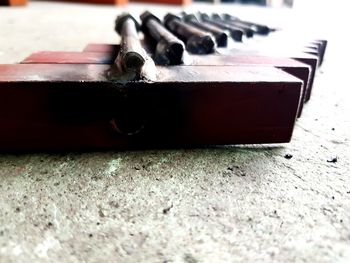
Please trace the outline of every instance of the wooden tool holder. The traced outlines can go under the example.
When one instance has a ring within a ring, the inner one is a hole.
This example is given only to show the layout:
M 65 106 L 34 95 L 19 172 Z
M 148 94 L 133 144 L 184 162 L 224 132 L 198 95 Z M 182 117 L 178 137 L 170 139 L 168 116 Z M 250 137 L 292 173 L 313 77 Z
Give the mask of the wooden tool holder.
M 175 66 L 156 66 L 156 79 L 126 80 L 114 63 L 120 47 L 116 44 L 88 44 L 83 51 L 73 52 L 44 51 L 33 53 L 19 64 L 7 65 L 0 65 L 0 150 L 6 151 L 31 150 L 79 150 L 102 149 L 131 149 L 169 147 L 184 147 L 210 145 L 272 143 L 285 143 L 291 140 L 296 119 L 302 115 L 303 104 L 311 98 L 314 77 L 318 66 L 322 63 L 327 43 L 325 40 L 310 40 L 298 45 L 293 44 L 280 49 L 277 55 L 257 45 L 255 49 L 218 48 L 214 55 L 195 55 L 187 54 L 183 64 Z M 268 45 L 274 49 L 274 40 Z

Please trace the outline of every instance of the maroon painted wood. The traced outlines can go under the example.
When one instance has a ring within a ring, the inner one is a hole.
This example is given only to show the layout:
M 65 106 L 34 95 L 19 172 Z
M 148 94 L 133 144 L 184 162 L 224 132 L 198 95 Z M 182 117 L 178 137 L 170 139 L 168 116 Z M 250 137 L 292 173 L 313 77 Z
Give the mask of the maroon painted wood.
M 322 65 L 324 58 L 325 53 L 327 46 L 328 41 L 323 39 L 317 39 L 319 40 L 314 40 L 313 43 L 314 43 L 318 45 L 319 45 L 320 58 L 319 65 Z
M 113 44 L 95 43 L 89 43 L 83 50 L 83 52 L 99 52 L 114 53 L 118 53 L 120 46 L 121 45 Z
M 223 56 L 214 55 L 210 56 L 190 56 L 188 63 L 191 65 L 208 65 L 206 66 L 215 65 L 227 65 L 225 66 L 234 65 L 265 66 L 272 66 L 281 69 L 286 72 L 302 80 L 303 82 L 303 91 L 302 96 L 301 103 L 299 108 L 298 117 L 300 117 L 302 112 L 304 102 L 310 77 L 311 77 L 311 69 L 309 65 L 300 62 L 293 59 L 288 58 L 284 57 L 274 57 L 254 55 L 250 56 L 238 55 L 233 55 Z
M 306 102 L 310 100 L 313 87 L 314 80 L 315 78 L 316 72 L 318 65 L 318 59 L 316 56 L 309 54 L 292 54 L 289 56 L 296 60 L 306 64 L 310 66 L 311 68 L 311 74 L 309 79 L 308 86 L 306 90 L 305 99 Z
M 253 50 L 228 49 L 226 50 L 220 50 L 220 54 L 226 56 L 234 55 L 251 56 L 257 56 L 255 55 L 274 58 L 290 58 L 296 60 L 305 64 L 310 65 L 311 71 L 307 87 L 306 88 L 305 100 L 306 102 L 310 100 L 313 84 L 318 65 L 318 57 L 314 55 L 308 54 L 301 51 L 288 51 L 282 50 L 274 52 L 270 50 L 263 50 L 261 51 Z
M 43 51 L 37 52 L 32 54 L 23 60 L 21 63 L 28 64 L 53 64 L 57 63 L 64 64 L 113 64 L 115 57 L 114 53 L 110 52 L 101 53 L 93 52 L 74 52 L 68 51 L 70 52 L 62 51 Z
M 300 106 L 299 107 L 298 117 L 300 117 L 302 112 L 307 87 L 310 75 L 310 67 L 307 65 L 292 59 L 287 58 L 256 56 L 231 56 L 208 55 L 204 56 L 198 55 L 190 55 L 185 61 L 184 65 L 213 66 L 247 65 L 254 66 L 271 66 L 279 68 L 303 81 L 303 93 Z M 114 45 L 113 46 L 100 44 L 98 45 L 88 45 L 88 52 L 42 52 L 34 53 L 23 61 L 20 63 L 27 63 L 68 64 L 113 64 L 114 58 L 114 53 L 107 52 L 105 51 L 118 50 L 120 46 Z M 90 50 L 97 50 L 97 52 L 93 52 Z
M 0 150 L 73 150 L 96 149 L 124 149 L 150 147 L 187 146 L 215 144 L 274 143 L 288 142 L 291 138 L 302 91 L 302 83 L 296 78 L 274 67 L 225 66 L 214 67 L 216 74 L 212 74 L 213 70 L 211 66 L 189 66 L 157 67 L 159 73 L 157 82 L 127 82 L 117 79 L 109 80 L 110 65 L 60 64 L 18 64 L 16 65 L 0 65 Z
M 252 65 L 256 64 L 261 65 L 271 65 L 276 64 L 275 66 L 282 69 L 291 74 L 302 79 L 305 83 L 303 101 L 306 102 L 310 100 L 314 80 L 319 60 L 317 56 L 303 52 L 298 46 L 297 51 L 281 50 L 274 52 L 271 50 L 264 49 L 260 51 L 257 49 L 240 49 L 234 48 L 232 49 L 220 48 L 218 53 L 224 56 L 222 59 L 217 59 L 221 63 L 227 64 L 232 62 L 225 62 L 226 57 L 242 57 L 241 61 L 243 64 L 250 63 L 249 58 L 251 58 Z M 119 50 L 119 45 L 113 44 L 92 43 L 86 46 L 83 52 L 109 52 L 113 51 L 115 52 Z M 300 73 L 295 68 L 295 64 L 290 67 L 288 65 L 282 66 L 282 62 L 287 62 L 286 59 L 293 59 L 305 64 L 310 67 L 310 72 L 306 81 L 305 73 Z M 209 62 L 208 56 L 204 56 L 203 58 L 198 60 L 204 61 L 208 60 L 208 63 L 213 64 Z M 301 116 L 302 106 L 300 109 L 299 116 Z M 187 63 L 191 63 L 191 58 L 190 58 Z M 192 57 L 196 55 L 189 55 L 189 57 Z

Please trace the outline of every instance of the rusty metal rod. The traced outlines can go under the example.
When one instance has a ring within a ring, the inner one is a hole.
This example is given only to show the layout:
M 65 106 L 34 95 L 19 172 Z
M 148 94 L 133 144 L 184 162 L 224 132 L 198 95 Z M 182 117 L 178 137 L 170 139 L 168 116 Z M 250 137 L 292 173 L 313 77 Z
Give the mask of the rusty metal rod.
M 228 36 L 227 31 L 223 30 L 218 27 L 205 22 L 201 22 L 197 19 L 195 15 L 191 14 L 184 14 L 183 18 L 185 22 L 194 26 L 200 29 L 212 33 L 215 38 L 216 43 L 218 47 L 225 47 L 227 46 L 227 42 Z
M 138 36 L 139 26 L 136 20 L 129 14 L 125 13 L 117 17 L 115 27 L 116 30 L 121 37 L 121 47 L 115 62 L 118 65 L 126 72 L 133 72 L 138 75 L 140 75 L 142 68 L 146 61 L 146 52 L 141 45 L 140 40 Z
M 184 48 L 184 43 L 164 27 L 161 23 L 160 19 L 147 10 L 139 16 L 142 22 L 142 28 L 144 33 L 151 36 L 157 43 L 155 53 L 155 60 L 158 64 L 165 65 L 177 65 L 183 63 L 183 55 L 185 47 Z
M 265 25 L 260 24 L 242 20 L 229 14 L 223 14 L 224 20 L 240 24 L 248 26 L 258 34 L 265 35 L 269 34 L 269 33 L 274 30 Z
M 231 25 L 235 28 L 242 30 L 244 34 L 247 38 L 253 37 L 255 32 L 251 27 L 241 23 L 237 23 L 233 21 L 229 20 L 223 20 L 219 14 L 213 13 L 212 15 L 212 19 L 216 21 L 219 21 L 223 23 Z
M 229 31 L 232 38 L 234 40 L 238 42 L 240 42 L 242 41 L 243 31 L 231 25 L 223 23 L 219 21 L 211 19 L 207 14 L 201 13 L 200 12 L 200 17 L 203 22 L 216 26 L 224 30 L 228 30 Z
M 164 23 L 167 28 L 186 42 L 186 48 L 190 53 L 201 54 L 206 54 L 213 53 L 215 49 L 215 43 L 212 37 L 212 35 L 191 25 L 187 24 L 181 20 L 181 18 L 175 15 L 168 13 L 164 18 Z

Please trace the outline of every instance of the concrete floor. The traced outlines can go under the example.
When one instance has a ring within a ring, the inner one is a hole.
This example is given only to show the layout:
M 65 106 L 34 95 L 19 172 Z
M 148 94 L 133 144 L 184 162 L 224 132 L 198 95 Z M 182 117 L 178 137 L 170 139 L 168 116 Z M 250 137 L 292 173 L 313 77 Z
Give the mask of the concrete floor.
M 0 262 L 248 262 L 350 262 L 350 195 L 349 158 L 350 112 L 348 74 L 344 65 L 344 51 L 348 50 L 347 42 L 338 40 L 343 36 L 337 32 L 326 30 L 343 24 L 340 6 L 333 21 L 313 20 L 314 24 L 322 21 L 330 42 L 325 61 L 317 76 L 312 99 L 305 108 L 302 118 L 298 120 L 291 144 L 267 146 L 235 146 L 180 150 L 46 154 L 0 154 Z M 121 11 L 115 8 L 55 3 L 33 2 L 26 8 L 0 9 L 0 63 L 16 63 L 35 50 L 80 50 L 89 42 L 115 42 L 116 38 L 112 30 L 114 16 Z M 300 17 L 308 18 L 308 13 L 300 11 Z M 134 10 L 142 10 L 143 6 L 133 5 Z M 317 12 L 312 18 L 322 17 L 322 12 Z M 294 155 L 291 159 L 284 158 L 286 154 Z M 336 157 L 337 163 L 327 162 Z M 150 9 L 163 11 L 159 6 Z

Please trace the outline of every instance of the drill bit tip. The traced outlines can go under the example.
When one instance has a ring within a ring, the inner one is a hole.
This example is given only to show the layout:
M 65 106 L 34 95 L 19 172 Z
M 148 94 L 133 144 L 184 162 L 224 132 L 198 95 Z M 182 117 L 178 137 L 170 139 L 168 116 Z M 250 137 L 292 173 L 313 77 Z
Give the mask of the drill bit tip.
M 170 63 L 175 65 L 177 64 L 181 64 L 182 62 L 184 50 L 184 48 L 183 44 L 174 42 L 176 43 L 170 43 L 170 44 L 167 50 L 168 56 Z
M 137 71 L 140 70 L 145 63 L 145 59 L 139 53 L 132 51 L 128 52 L 124 55 L 124 63 L 126 70 L 133 70 Z
M 202 36 L 194 36 L 189 39 L 186 44 L 187 50 L 192 53 L 199 54 L 207 54 L 212 53 L 214 52 L 215 44 L 215 43 L 212 38 L 211 35 L 206 35 Z

